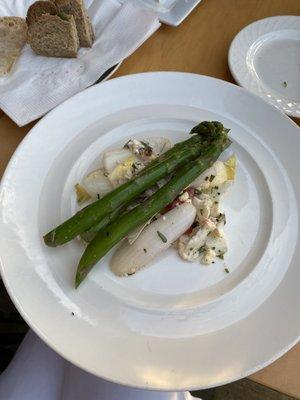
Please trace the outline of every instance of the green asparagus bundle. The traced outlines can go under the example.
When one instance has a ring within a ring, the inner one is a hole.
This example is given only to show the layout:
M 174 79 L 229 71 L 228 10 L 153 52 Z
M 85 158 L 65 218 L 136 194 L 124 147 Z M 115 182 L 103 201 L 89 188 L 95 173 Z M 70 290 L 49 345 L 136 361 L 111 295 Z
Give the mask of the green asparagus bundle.
M 117 219 L 117 218 L 124 210 L 124 208 L 120 207 L 113 211 L 113 212 L 102 219 L 97 223 L 91 227 L 87 230 L 81 233 L 80 236 L 84 241 L 88 243 L 91 242 L 99 231 L 104 228 L 112 222 Z
M 104 227 L 110 217 L 109 217 L 115 210 L 128 204 L 139 195 L 158 181 L 168 175 L 176 169 L 199 156 L 215 140 L 226 131 L 221 123 L 217 122 L 203 122 L 192 129 L 191 133 L 193 136 L 187 140 L 176 144 L 168 151 L 150 163 L 135 177 L 90 205 L 81 210 L 69 219 L 45 235 L 44 240 L 46 245 L 53 247 L 66 243 L 95 225 L 100 224 L 102 228 Z
M 203 172 L 211 166 L 218 158 L 224 149 L 228 147 L 231 143 L 227 136 L 227 132 L 223 131 L 221 137 L 215 140 L 203 155 L 188 163 L 178 172 L 174 175 L 172 179 L 147 200 L 143 203 L 132 210 L 124 214 L 105 228 L 100 231 L 87 247 L 79 263 L 77 271 L 75 284 L 76 288 L 80 285 L 94 265 L 115 245 L 127 235 L 131 231 L 145 222 L 174 200 L 180 192 L 184 189 Z

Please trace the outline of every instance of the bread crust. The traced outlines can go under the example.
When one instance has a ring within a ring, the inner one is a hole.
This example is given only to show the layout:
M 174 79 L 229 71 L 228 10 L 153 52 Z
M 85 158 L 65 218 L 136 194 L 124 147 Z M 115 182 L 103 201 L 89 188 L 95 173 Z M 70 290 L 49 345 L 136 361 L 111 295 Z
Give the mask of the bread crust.
M 75 21 L 79 39 L 80 45 L 82 47 L 92 47 L 94 39 L 94 34 L 92 25 L 86 9 L 85 4 L 83 0 L 55 0 L 55 3 L 59 11 L 69 15 L 73 15 Z
M 66 16 L 67 20 L 62 18 L 57 15 L 43 14 L 29 26 L 28 35 L 28 42 L 35 53 L 39 55 L 50 57 L 55 57 L 76 58 L 79 46 L 79 41 L 77 33 L 76 26 L 73 16 Z
M 58 10 L 57 9 L 56 5 L 51 1 L 43 1 L 39 0 L 32 4 L 28 9 L 26 19 L 27 24 L 29 25 L 36 21 L 41 15 L 45 14 L 56 15 Z
M 25 19 L 18 17 L 0 17 L 0 76 L 6 75 L 12 69 L 15 62 L 19 56 L 22 49 L 26 42 L 27 34 L 27 25 Z

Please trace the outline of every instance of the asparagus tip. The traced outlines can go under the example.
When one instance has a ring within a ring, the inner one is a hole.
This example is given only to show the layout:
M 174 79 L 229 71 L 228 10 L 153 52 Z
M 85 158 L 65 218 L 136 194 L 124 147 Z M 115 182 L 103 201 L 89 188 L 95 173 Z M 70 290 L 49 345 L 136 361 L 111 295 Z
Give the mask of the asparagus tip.
M 51 247 L 55 247 L 58 245 L 55 242 L 55 233 L 56 232 L 52 231 L 48 233 L 44 236 L 43 237 L 44 242 L 47 246 Z
M 76 287 L 76 290 L 86 277 L 92 268 L 94 267 L 95 263 L 87 264 L 86 264 L 80 260 L 77 270 L 75 280 L 75 289 Z

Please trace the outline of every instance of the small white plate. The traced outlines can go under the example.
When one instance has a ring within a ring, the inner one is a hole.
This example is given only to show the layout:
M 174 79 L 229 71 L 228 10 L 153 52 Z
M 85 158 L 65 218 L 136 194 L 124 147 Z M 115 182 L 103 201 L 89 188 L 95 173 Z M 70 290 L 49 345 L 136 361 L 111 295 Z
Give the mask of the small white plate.
M 249 25 L 239 32 L 232 42 L 230 47 L 228 59 L 231 72 L 234 78 L 240 85 L 257 94 L 287 114 L 294 117 L 300 117 L 300 16 L 279 16 L 263 19 L 255 22 Z
M 168 12 L 164 13 L 159 13 L 159 20 L 163 23 L 173 26 L 177 26 L 181 24 L 200 2 L 202 0 L 179 0 L 175 6 Z
M 147 73 L 118 78 L 94 86 L 70 99 L 44 117 L 28 134 L 13 156 L 2 180 L 0 191 L 0 239 L 1 273 L 8 291 L 19 311 L 28 323 L 43 340 L 69 361 L 94 374 L 122 384 L 151 389 L 174 390 L 196 389 L 221 385 L 253 373 L 278 358 L 298 341 L 300 330 L 299 308 L 300 304 L 300 242 L 298 234 L 300 194 L 300 177 L 298 169 L 300 138 L 299 129 L 290 119 L 256 96 L 237 86 L 209 77 L 179 73 Z M 79 289 L 74 290 L 74 277 L 77 263 L 84 246 L 77 240 L 59 248 L 49 248 L 44 245 L 42 235 L 71 214 L 75 204 L 74 185 L 87 171 L 98 165 L 100 152 L 109 147 L 125 143 L 130 137 L 167 136 L 174 142 L 186 138 L 191 127 L 201 120 L 220 120 L 229 128 L 233 144 L 225 155 L 235 152 L 238 159 L 237 178 L 223 204 L 229 220 L 226 227 L 230 243 L 226 264 L 222 261 L 207 267 L 182 261 L 172 248 L 157 259 L 152 266 L 128 278 L 117 278 L 108 268 L 109 255 L 92 271 Z M 224 272 L 225 265 L 230 269 L 230 275 Z

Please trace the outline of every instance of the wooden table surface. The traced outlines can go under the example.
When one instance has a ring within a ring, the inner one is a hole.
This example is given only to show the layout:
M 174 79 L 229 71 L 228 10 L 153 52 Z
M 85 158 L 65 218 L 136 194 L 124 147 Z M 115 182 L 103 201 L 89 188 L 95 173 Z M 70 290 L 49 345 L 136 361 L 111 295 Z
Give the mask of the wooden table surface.
M 163 26 L 140 48 L 122 64 L 115 76 L 119 76 L 141 72 L 165 70 L 184 71 L 213 76 L 227 81 L 234 82 L 228 68 L 227 59 L 228 48 L 233 38 L 243 27 L 256 20 L 270 16 L 281 15 L 300 15 L 300 0 L 203 0 L 200 4 L 187 19 L 177 28 Z M 283 357 L 265 369 L 253 375 L 251 379 L 300 399 L 300 344 L 298 344 Z M 34 124 L 34 122 L 20 129 L 6 116 L 0 110 L 0 177 L 17 146 Z M 300 125 L 300 120 L 295 121 Z

